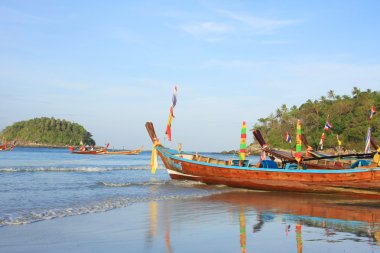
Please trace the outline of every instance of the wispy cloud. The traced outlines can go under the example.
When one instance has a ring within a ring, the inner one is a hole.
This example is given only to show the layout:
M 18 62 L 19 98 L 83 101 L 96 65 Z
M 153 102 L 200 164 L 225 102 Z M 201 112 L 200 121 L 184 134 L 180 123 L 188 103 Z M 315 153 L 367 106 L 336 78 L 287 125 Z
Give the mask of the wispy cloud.
M 291 44 L 295 43 L 295 41 L 281 40 L 268 40 L 266 41 L 262 41 L 261 44 L 266 45 L 284 45 Z
M 213 22 L 200 22 L 198 23 L 183 25 L 180 28 L 184 31 L 191 34 L 196 35 L 224 34 L 233 30 L 233 27 L 229 25 L 224 24 L 220 24 Z
M 245 25 L 249 27 L 255 31 L 253 32 L 260 33 L 272 33 L 278 29 L 299 24 L 299 23 L 303 22 L 302 20 L 294 19 L 282 19 L 268 18 L 264 18 L 256 16 L 251 16 L 238 13 L 224 10 L 220 10 L 219 13 L 233 20 L 240 22 L 240 24 Z
M 223 10 L 218 10 L 216 11 L 212 11 L 209 16 L 207 21 L 198 21 L 200 22 L 187 23 L 180 25 L 180 29 L 185 32 L 194 36 L 202 38 L 204 40 L 211 42 L 220 41 L 226 39 L 226 36 L 247 35 L 260 35 L 273 34 L 281 29 L 299 24 L 305 21 L 298 19 L 289 19 L 269 18 L 265 18 L 257 16 L 241 14 L 242 13 Z M 263 42 L 269 44 L 287 44 L 292 42 L 286 41 L 274 40 Z

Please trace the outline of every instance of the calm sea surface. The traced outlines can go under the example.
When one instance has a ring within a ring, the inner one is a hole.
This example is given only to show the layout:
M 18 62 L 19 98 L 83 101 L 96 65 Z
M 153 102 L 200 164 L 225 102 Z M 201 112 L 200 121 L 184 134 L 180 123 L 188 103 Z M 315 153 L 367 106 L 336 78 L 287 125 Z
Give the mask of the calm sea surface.
M 9 252 L 189 252 L 357 252 L 380 252 L 380 201 L 357 199 L 338 196 L 251 191 L 220 186 L 210 186 L 198 183 L 170 180 L 161 163 L 160 168 L 154 176 L 149 172 L 150 152 L 143 152 L 138 156 L 106 155 L 95 156 L 71 154 L 65 149 L 17 148 L 11 152 L 0 152 L 0 251 Z M 212 156 L 230 158 L 230 155 L 207 154 Z M 65 222 L 66 217 L 72 217 L 71 223 Z M 62 236 L 55 235 L 58 227 Z M 257 157 L 250 157 L 253 162 L 257 161 Z
M 23 224 L 54 218 L 104 211 L 125 206 L 136 202 L 175 198 L 187 198 L 197 196 L 205 196 L 221 190 L 208 187 L 198 188 L 191 187 L 195 183 L 171 181 L 161 162 L 155 176 L 150 173 L 150 152 L 143 152 L 139 155 L 82 155 L 72 154 L 66 149 L 30 148 L 17 148 L 12 151 L 0 152 L 0 199 L 1 203 L 0 210 L 0 226 Z M 157 191 L 152 193 L 149 186 L 158 186 Z M 223 155 L 213 154 L 208 154 L 217 157 Z

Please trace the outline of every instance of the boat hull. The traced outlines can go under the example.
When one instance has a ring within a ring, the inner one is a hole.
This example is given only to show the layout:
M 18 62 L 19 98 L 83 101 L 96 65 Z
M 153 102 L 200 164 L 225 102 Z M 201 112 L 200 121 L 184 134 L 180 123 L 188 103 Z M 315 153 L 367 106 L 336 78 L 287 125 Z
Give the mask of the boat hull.
M 95 155 L 100 155 L 105 154 L 105 151 L 73 151 L 70 153 L 75 154 L 80 154 Z
M 172 153 L 162 146 L 157 148 L 158 153 L 162 160 L 171 178 L 178 180 L 190 180 L 202 182 L 208 184 L 219 184 L 234 187 L 272 191 L 310 192 L 319 193 L 339 193 L 351 195 L 360 195 L 372 198 L 380 198 L 380 168 L 364 169 L 330 170 L 317 170 L 313 169 L 303 170 L 291 170 L 272 168 L 262 168 L 231 166 L 214 164 L 196 161 L 185 158 L 179 154 Z
M 141 153 L 142 152 L 142 148 L 134 150 L 115 151 L 109 151 L 105 152 L 105 154 L 110 155 L 137 155 Z
M 109 155 L 137 155 L 142 151 L 138 152 L 124 151 L 114 151 L 116 152 L 110 151 L 108 151 L 104 154 Z

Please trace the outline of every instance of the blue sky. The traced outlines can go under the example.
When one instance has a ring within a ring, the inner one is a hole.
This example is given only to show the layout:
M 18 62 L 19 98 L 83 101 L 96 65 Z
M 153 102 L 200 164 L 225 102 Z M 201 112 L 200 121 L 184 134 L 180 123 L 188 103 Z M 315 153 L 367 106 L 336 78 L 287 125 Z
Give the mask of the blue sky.
M 3 0 L 0 4 L 0 94 L 2 104 L 0 111 L 0 130 L 14 122 L 44 116 L 69 120 L 81 124 L 91 133 L 99 146 L 109 141 L 113 147 L 137 148 L 142 145 L 148 150 L 152 146 L 144 128 L 145 121 L 153 121 L 158 135 L 163 140 L 174 84 L 178 85 L 178 100 L 172 126 L 173 142 L 165 145 L 176 147 L 181 141 L 184 150 L 205 151 L 220 151 L 239 148 L 241 122 L 245 120 L 249 129 L 259 118 L 268 116 L 283 104 L 297 106 L 309 99 L 318 99 L 332 89 L 339 95 L 350 95 L 353 88 L 380 90 L 380 1 L 160 1 L 73 1 L 37 0 L 33 1 Z M 252 142 L 252 135 L 248 134 L 248 142 Z

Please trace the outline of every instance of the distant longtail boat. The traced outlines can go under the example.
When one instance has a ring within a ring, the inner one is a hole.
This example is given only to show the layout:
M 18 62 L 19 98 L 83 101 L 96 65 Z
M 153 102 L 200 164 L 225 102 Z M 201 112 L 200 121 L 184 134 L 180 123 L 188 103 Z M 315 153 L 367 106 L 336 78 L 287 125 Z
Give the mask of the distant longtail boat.
M 0 151 L 11 151 L 15 148 L 16 144 L 16 141 L 15 141 L 10 145 L 8 145 L 8 142 L 6 142 L 1 145 L 0 146 Z
M 129 150 L 113 151 L 108 151 L 108 150 L 104 153 L 107 155 L 137 155 L 141 153 L 143 149 L 143 147 L 142 145 L 139 149 L 133 150 Z
M 109 144 L 107 144 L 106 147 L 94 150 L 87 150 L 84 148 L 83 147 L 78 150 L 76 150 L 72 147 L 69 148 L 72 154 L 78 154 L 95 155 L 101 155 L 106 153 L 109 146 Z

